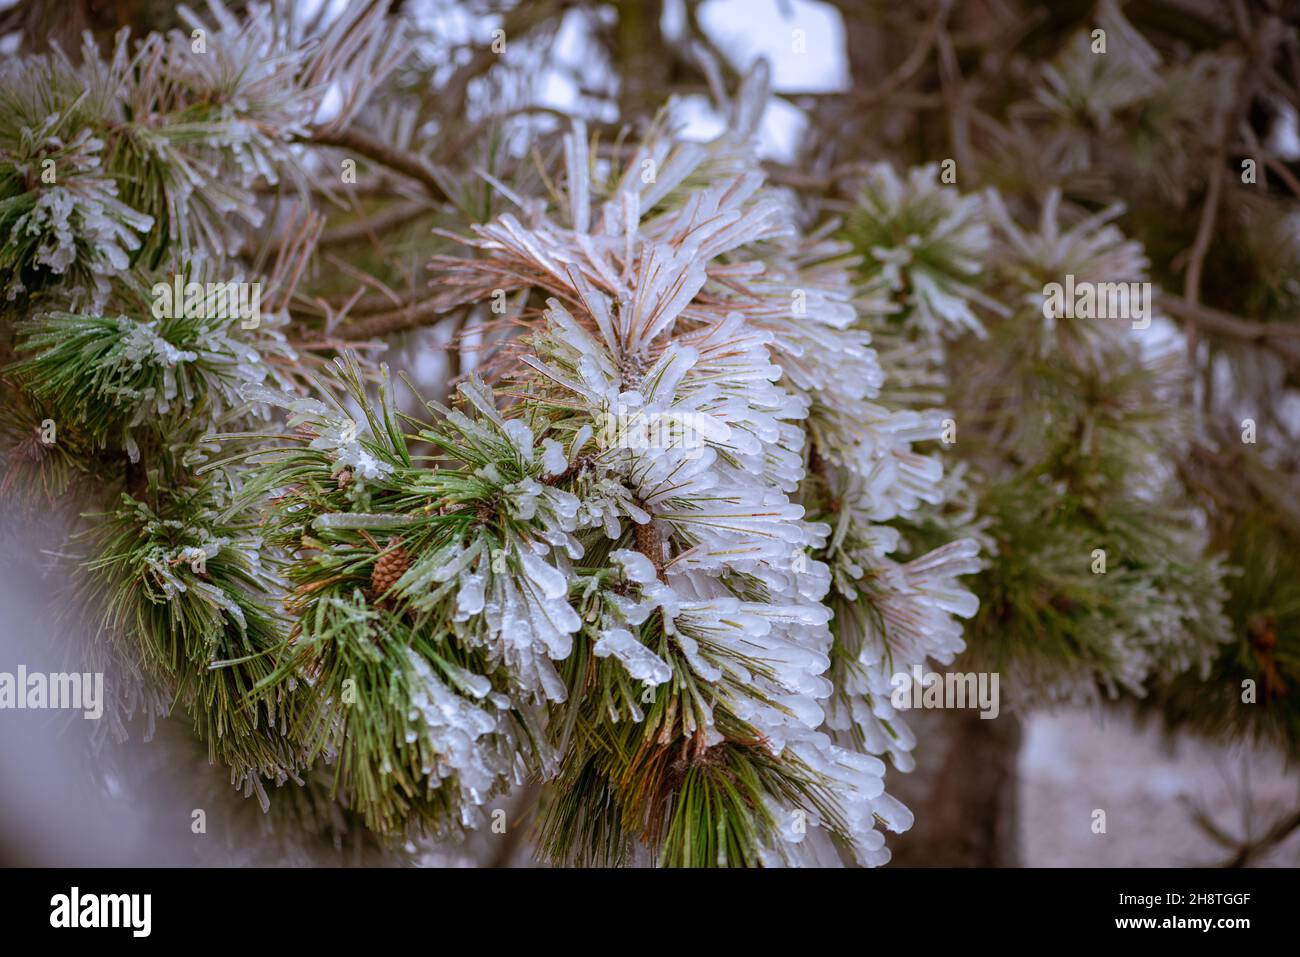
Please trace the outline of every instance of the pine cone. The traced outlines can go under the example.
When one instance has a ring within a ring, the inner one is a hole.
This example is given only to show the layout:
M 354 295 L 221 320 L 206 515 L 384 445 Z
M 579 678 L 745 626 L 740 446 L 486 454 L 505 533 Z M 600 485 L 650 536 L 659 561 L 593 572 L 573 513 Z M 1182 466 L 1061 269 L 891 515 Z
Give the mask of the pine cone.
M 662 579 L 664 567 L 663 542 L 653 520 L 643 525 L 635 525 L 634 531 L 636 547 L 638 551 L 649 558 L 658 576 Z
M 375 562 L 372 572 L 371 583 L 372 590 L 376 599 L 381 598 L 404 573 L 410 567 L 411 559 L 409 554 L 402 546 L 400 538 L 390 539 L 386 549 Z

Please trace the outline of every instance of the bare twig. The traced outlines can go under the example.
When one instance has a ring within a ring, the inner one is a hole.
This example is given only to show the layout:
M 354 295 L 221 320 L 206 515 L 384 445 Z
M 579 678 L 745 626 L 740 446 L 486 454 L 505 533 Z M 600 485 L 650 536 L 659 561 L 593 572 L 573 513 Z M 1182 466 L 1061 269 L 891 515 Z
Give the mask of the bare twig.
M 1259 838 L 1242 841 L 1238 846 L 1236 853 L 1221 865 L 1226 868 L 1237 868 L 1245 866 L 1282 843 L 1294 832 L 1300 828 L 1300 808 L 1281 817 Z
M 345 224 L 326 231 L 322 235 L 318 243 L 322 247 L 345 245 L 373 238 L 390 230 L 399 228 L 431 212 L 431 208 L 425 203 L 409 202 L 395 205 L 382 211 L 371 218 Z
M 1300 198 L 1300 181 L 1294 176 L 1286 165 L 1270 152 L 1264 152 L 1263 157 L 1266 165 L 1273 173 L 1279 177 L 1297 198 Z
M 1300 182 L 1284 163 L 1268 150 L 1258 139 L 1248 122 L 1242 122 L 1242 131 L 1244 151 L 1250 154 L 1259 154 L 1268 169 L 1278 176 L 1296 197 L 1300 197 Z
M 949 137 L 956 160 L 963 169 L 971 169 L 973 165 L 970 146 L 970 105 L 974 98 L 972 87 L 962 76 L 956 54 L 946 28 L 941 25 L 936 36 L 939 53 L 940 75 L 944 96 L 953 104 L 948 112 Z
M 312 142 L 355 152 L 384 166 L 420 182 L 435 199 L 445 202 L 449 199 L 431 163 L 422 156 L 401 150 L 356 128 L 317 134 Z
M 1167 293 L 1160 295 L 1160 303 L 1172 314 L 1195 323 L 1204 329 L 1223 336 L 1254 341 L 1300 339 L 1300 323 L 1262 321 L 1248 319 Z
M 1160 303 L 1170 314 L 1202 330 L 1220 337 L 1257 342 L 1270 348 L 1295 366 L 1300 366 L 1300 323 L 1258 321 L 1247 319 L 1166 293 L 1160 296 Z
M 879 84 L 875 87 L 857 94 L 853 98 L 857 106 L 874 104 L 887 99 L 893 92 L 911 79 L 919 70 L 934 48 L 949 16 L 952 4 L 951 0 L 942 0 L 915 46 L 904 61 Z
M 395 310 L 368 316 L 355 322 L 346 323 L 337 331 L 348 340 L 363 340 L 381 337 L 431 324 L 451 314 L 448 304 L 441 300 L 428 300 Z
M 1222 187 L 1224 153 L 1220 150 L 1215 153 L 1211 168 L 1206 198 L 1202 211 L 1189 259 L 1184 281 L 1184 299 L 1195 305 L 1199 300 L 1201 275 L 1206 255 L 1212 239 Z

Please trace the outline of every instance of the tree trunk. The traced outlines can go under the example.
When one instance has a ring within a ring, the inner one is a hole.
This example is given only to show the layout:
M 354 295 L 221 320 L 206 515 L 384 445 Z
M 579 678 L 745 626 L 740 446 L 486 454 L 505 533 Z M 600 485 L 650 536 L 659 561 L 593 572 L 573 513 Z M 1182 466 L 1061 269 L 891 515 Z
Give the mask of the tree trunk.
M 909 831 L 890 840 L 895 866 L 1012 867 L 1020 865 L 1018 822 L 1018 760 L 1022 729 L 1018 717 L 1005 713 L 992 720 L 981 719 L 975 710 L 947 710 L 914 713 L 907 717 L 918 737 L 917 769 L 909 775 L 896 774 L 888 784 L 891 792 L 911 808 L 918 823 Z
M 616 60 L 619 68 L 621 88 L 619 95 L 621 119 L 626 122 L 636 117 L 652 116 L 670 92 L 672 56 L 665 45 L 660 26 L 663 0 L 623 0 L 617 6 L 616 47 Z

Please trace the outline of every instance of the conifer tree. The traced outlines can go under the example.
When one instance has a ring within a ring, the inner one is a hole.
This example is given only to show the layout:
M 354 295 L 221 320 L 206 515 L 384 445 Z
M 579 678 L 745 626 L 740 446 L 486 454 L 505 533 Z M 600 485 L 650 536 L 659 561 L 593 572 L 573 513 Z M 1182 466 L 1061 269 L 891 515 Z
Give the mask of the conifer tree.
M 7 552 L 39 540 L 68 584 L 53 599 L 88 660 L 110 676 L 112 736 L 148 736 L 156 719 L 182 716 L 199 747 L 289 847 L 298 835 L 399 859 L 431 837 L 456 841 L 489 828 L 495 806 L 528 816 L 528 842 L 547 863 L 683 866 L 884 863 L 914 814 L 890 792 L 925 747 L 894 698 L 899 678 L 934 665 L 1001 674 L 1009 708 L 1126 696 L 1173 726 L 1296 748 L 1297 617 L 1293 435 L 1296 175 L 1275 130 L 1296 104 L 1296 28 L 1272 12 L 1170 14 L 1165 5 L 1108 1 L 1022 17 L 1031 4 L 843 4 L 852 85 L 835 95 L 775 94 L 767 65 L 734 63 L 702 26 L 699 4 L 617 3 L 610 18 L 546 0 L 537 4 L 469 4 L 483 29 L 461 38 L 444 22 L 379 1 L 316 13 L 255 3 L 149 12 L 129 31 L 89 4 L 66 18 L 88 32 L 75 49 L 27 2 L 0 18 L 22 47 L 0 70 L 0 478 Z M 585 85 L 571 116 L 539 103 L 529 89 L 578 22 L 606 75 Z M 772 162 L 760 149 L 764 112 L 781 99 L 809 118 L 794 163 Z M 677 88 L 707 88 L 721 133 L 689 138 L 679 124 Z M 1124 317 L 1066 303 L 1069 291 L 1124 284 Z

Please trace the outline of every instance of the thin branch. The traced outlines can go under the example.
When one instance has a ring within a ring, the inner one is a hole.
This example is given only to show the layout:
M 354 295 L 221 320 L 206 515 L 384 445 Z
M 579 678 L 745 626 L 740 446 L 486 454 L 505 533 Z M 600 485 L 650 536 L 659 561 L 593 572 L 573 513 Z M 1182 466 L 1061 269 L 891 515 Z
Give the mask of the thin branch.
M 367 282 L 363 284 L 348 296 L 331 298 L 313 297 L 303 308 L 317 308 L 322 312 L 347 310 L 348 315 L 358 317 L 405 308 L 414 305 L 418 300 L 414 292 L 393 298 L 397 294 L 390 289 L 389 292 L 366 293 L 370 289 L 375 288 L 375 284 Z
M 1251 154 L 1260 154 L 1267 168 L 1277 175 L 1296 197 L 1300 198 L 1300 182 L 1284 163 L 1280 160 L 1260 142 L 1248 123 L 1242 123 L 1242 129 L 1244 152 Z
M 1160 297 L 1160 303 L 1169 313 L 1201 330 L 1220 337 L 1257 342 L 1270 348 L 1294 365 L 1300 366 L 1300 323 L 1256 321 L 1244 318 L 1164 292 Z
M 854 103 L 859 106 L 872 104 L 885 100 L 897 89 L 909 81 L 919 70 L 928 58 L 935 46 L 949 16 L 952 4 L 951 0 L 942 0 L 915 46 L 904 61 L 877 86 L 853 96 Z
M 1300 198 L 1300 182 L 1285 164 L 1280 161 L 1276 156 L 1269 152 L 1264 152 L 1263 155 L 1266 166 L 1279 177 L 1297 198 Z
M 394 229 L 402 227 L 433 211 L 426 203 L 409 202 L 395 205 L 382 211 L 371 218 L 344 224 L 324 232 L 320 237 L 319 246 L 324 247 L 346 245 L 373 238 Z
M 359 129 L 350 128 L 345 130 L 317 134 L 313 139 L 316 144 L 352 151 L 421 183 L 434 199 L 446 202 L 450 199 L 443 188 L 431 163 L 422 156 L 399 149 Z
M 1236 854 L 1221 866 L 1227 868 L 1245 867 L 1253 860 L 1284 842 L 1291 834 L 1300 828 L 1300 809 L 1293 811 L 1277 820 L 1267 832 L 1257 839 L 1244 841 L 1238 847 Z
M 1222 187 L 1224 155 L 1222 150 L 1217 150 L 1212 162 L 1206 198 L 1201 213 L 1184 280 L 1184 296 L 1189 303 L 1196 304 L 1199 300 L 1201 274 L 1205 259 L 1212 239 Z
M 937 33 L 941 83 L 944 95 L 952 104 L 948 112 L 949 138 L 956 159 L 963 169 L 973 169 L 970 144 L 970 106 L 974 98 L 971 85 L 963 79 L 956 54 L 946 28 L 941 26 Z
M 1226 337 L 1258 341 L 1270 339 L 1300 339 L 1300 323 L 1282 322 L 1272 322 L 1248 319 L 1167 293 L 1162 293 L 1159 298 L 1161 303 L 1169 312 L 1195 323 L 1206 330 Z
M 428 300 L 399 309 L 368 316 L 355 322 L 346 323 L 337 332 L 348 340 L 363 340 L 381 337 L 431 324 L 451 314 L 448 304 L 438 300 Z

